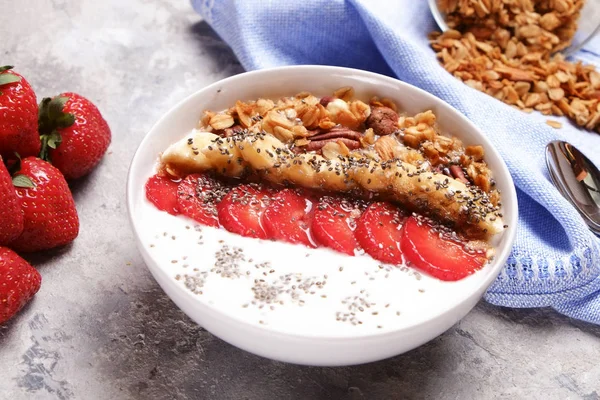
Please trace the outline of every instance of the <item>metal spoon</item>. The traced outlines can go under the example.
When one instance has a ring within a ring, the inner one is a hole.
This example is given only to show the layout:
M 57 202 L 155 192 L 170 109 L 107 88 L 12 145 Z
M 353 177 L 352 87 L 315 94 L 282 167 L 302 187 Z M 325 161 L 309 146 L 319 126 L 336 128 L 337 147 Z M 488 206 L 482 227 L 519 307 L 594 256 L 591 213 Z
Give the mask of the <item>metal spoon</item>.
M 562 50 L 561 53 L 566 56 L 571 55 L 580 49 L 600 31 L 600 1 L 596 0 L 589 0 L 591 1 L 586 1 L 580 13 L 577 32 L 573 38 L 571 44 L 568 48 Z M 430 10 L 439 28 L 444 32 L 449 29 L 445 21 L 445 16 L 440 10 L 438 6 L 438 0 L 428 0 Z
M 546 146 L 546 162 L 552 181 L 564 197 L 572 203 L 582 216 L 594 234 L 600 235 L 600 170 L 584 155 L 572 145 L 563 141 L 553 141 Z

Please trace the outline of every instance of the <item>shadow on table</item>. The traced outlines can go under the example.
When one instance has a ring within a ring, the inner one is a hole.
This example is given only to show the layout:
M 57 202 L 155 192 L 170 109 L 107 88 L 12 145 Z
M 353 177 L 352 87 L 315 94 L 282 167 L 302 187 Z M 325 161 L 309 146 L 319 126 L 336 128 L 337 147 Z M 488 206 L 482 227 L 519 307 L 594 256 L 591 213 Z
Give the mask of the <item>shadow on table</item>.
M 204 20 L 193 24 L 189 28 L 189 32 L 197 41 L 201 47 L 201 49 L 206 57 L 212 59 L 215 65 L 218 70 L 227 70 L 227 75 L 234 75 L 245 71 L 237 57 L 232 50 Z
M 510 323 L 517 325 L 525 325 L 529 328 L 537 330 L 547 331 L 568 325 L 576 327 L 581 331 L 600 338 L 600 326 L 570 318 L 561 314 L 550 308 L 528 308 L 520 309 L 495 306 L 482 301 L 477 307 L 486 313 Z

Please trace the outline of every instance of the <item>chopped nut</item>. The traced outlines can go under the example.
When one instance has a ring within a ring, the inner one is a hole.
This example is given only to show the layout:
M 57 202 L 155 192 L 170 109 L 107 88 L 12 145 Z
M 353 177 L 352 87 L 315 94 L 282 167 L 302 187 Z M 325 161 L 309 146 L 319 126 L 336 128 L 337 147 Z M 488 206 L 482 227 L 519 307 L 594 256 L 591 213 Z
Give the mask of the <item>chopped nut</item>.
M 374 147 L 381 159 L 385 161 L 390 160 L 397 157 L 396 149 L 399 147 L 399 143 L 392 134 L 387 136 L 382 136 L 375 142 Z
M 360 140 L 363 147 L 366 147 L 375 143 L 375 137 L 374 132 L 372 128 L 367 128 L 364 135 Z
M 482 161 L 484 157 L 484 148 L 480 145 L 476 145 L 472 146 L 467 146 L 465 149 L 465 154 L 471 157 L 476 161 Z
M 398 115 L 395 111 L 390 108 L 383 106 L 371 108 L 370 116 L 366 120 L 367 127 L 372 128 L 375 134 L 382 136 L 392 134 L 398 130 Z
M 326 110 L 328 111 L 330 120 L 338 124 L 346 126 L 351 129 L 357 129 L 361 123 L 353 114 L 350 109 L 349 104 L 345 101 L 341 99 L 337 98 L 327 104 Z
M 228 114 L 223 114 L 219 113 L 221 114 L 216 114 L 211 117 L 209 121 L 210 126 L 214 129 L 217 130 L 225 129 L 230 127 L 234 125 L 235 122 L 232 116 Z
M 349 87 L 343 87 L 339 89 L 338 89 L 332 94 L 336 97 L 344 101 L 349 102 L 354 96 L 354 90 L 352 87 L 348 86 Z
M 300 138 L 302 139 L 298 139 L 294 141 L 295 146 L 299 146 L 299 147 L 308 145 L 310 142 L 309 140 L 305 138 Z

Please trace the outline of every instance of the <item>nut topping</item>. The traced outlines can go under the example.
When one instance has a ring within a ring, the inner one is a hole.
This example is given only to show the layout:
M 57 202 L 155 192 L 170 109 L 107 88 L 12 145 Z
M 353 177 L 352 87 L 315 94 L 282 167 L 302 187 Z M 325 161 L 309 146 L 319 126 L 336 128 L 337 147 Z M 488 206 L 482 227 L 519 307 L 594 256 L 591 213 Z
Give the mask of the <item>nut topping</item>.
M 335 138 L 345 138 L 354 140 L 359 141 L 363 135 L 361 133 L 349 129 L 342 126 L 336 126 L 329 131 L 317 134 L 309 138 L 314 141 Z
M 398 121 L 399 117 L 397 113 L 392 109 L 384 106 L 378 107 L 372 107 L 371 114 L 367 120 L 366 125 L 374 130 L 374 133 L 380 136 L 388 135 L 398 131 Z
M 353 150 L 360 148 L 360 142 L 357 140 L 350 139 L 342 137 L 343 138 L 335 138 L 320 140 L 314 140 L 309 143 L 306 147 L 306 151 L 317 151 L 323 148 L 327 143 L 334 142 L 340 142 L 344 144 L 348 149 Z
M 327 143 L 336 142 L 342 143 L 352 150 L 357 149 L 361 147 L 361 143 L 360 141 L 363 135 L 359 132 L 354 131 L 343 126 L 338 125 L 327 132 L 317 131 L 317 133 L 310 137 L 310 141 L 306 146 L 306 151 L 314 151 L 321 150 Z

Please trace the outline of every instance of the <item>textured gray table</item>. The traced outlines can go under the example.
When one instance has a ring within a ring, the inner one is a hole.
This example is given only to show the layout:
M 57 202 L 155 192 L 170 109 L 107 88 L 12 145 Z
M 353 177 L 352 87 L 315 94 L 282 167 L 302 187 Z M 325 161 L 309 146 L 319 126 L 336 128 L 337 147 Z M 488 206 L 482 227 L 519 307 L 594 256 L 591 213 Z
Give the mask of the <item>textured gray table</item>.
M 41 98 L 71 89 L 94 100 L 111 125 L 114 137 L 109 155 L 92 175 L 72 187 L 82 222 L 81 235 L 71 247 L 33 260 L 43 275 L 43 287 L 34 300 L 18 317 L 0 329 L 0 397 L 13 400 L 30 398 L 89 399 L 177 398 L 184 399 L 288 399 L 479 398 L 600 399 L 600 328 L 571 320 L 548 310 L 511 310 L 498 308 L 482 303 L 449 332 L 410 353 L 369 365 L 344 368 L 311 368 L 274 362 L 243 352 L 217 339 L 187 318 L 163 293 L 145 267 L 135 247 L 125 208 L 125 184 L 127 169 L 137 145 L 154 122 L 177 101 L 205 85 L 243 70 L 229 49 L 193 11 L 186 0 L 31 0 L 1 3 L 0 28 L 2 63 L 12 63 L 27 77 Z

